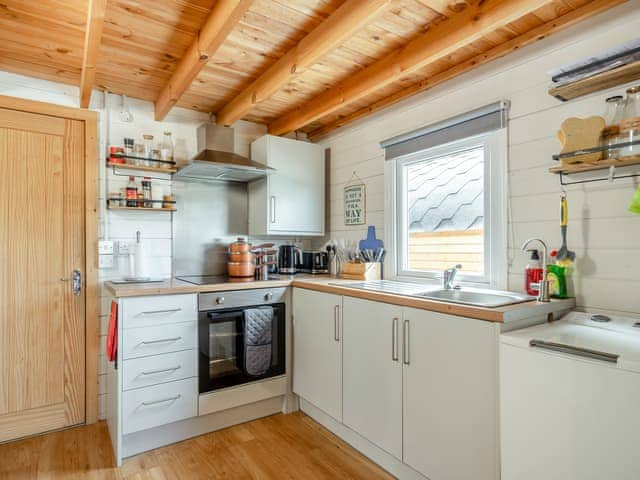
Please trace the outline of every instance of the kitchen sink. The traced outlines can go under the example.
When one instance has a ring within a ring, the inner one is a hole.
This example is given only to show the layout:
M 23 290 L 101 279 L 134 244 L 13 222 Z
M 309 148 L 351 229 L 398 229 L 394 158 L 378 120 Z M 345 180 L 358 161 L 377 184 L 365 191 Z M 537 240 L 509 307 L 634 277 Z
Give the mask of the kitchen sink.
M 463 288 L 459 289 L 445 289 L 433 290 L 422 292 L 412 295 L 417 297 L 460 304 L 476 306 L 480 307 L 493 308 L 535 300 L 535 298 L 527 295 L 514 292 L 509 292 L 469 288 Z
M 535 300 L 535 298 L 522 293 L 466 287 L 462 288 L 446 289 L 435 287 L 425 291 L 426 286 L 422 284 L 385 280 L 343 284 L 335 284 L 346 287 L 399 295 L 474 306 L 489 308 L 495 308 Z

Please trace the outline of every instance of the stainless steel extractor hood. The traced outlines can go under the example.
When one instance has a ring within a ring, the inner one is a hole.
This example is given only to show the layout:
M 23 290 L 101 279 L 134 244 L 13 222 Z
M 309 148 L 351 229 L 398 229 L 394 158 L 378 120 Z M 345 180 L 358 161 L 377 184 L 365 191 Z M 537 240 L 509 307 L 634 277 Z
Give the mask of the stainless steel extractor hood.
M 267 166 L 249 159 L 237 153 L 236 149 L 234 132 L 232 128 L 219 126 L 211 123 L 201 124 L 197 131 L 198 153 L 189 163 L 180 167 L 175 177 L 184 179 L 247 182 L 263 177 L 276 170 Z

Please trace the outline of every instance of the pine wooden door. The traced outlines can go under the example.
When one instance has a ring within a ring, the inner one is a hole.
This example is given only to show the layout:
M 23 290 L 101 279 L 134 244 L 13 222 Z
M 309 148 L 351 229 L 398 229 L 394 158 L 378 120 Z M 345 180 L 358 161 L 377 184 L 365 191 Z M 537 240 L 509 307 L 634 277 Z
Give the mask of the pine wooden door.
M 82 272 L 85 261 L 84 211 L 85 207 L 84 188 L 85 124 L 81 121 L 4 109 L 0 109 L 0 413 L 0 442 L 84 422 L 85 418 L 85 302 L 84 289 L 78 294 L 73 292 L 72 272 L 77 269 Z

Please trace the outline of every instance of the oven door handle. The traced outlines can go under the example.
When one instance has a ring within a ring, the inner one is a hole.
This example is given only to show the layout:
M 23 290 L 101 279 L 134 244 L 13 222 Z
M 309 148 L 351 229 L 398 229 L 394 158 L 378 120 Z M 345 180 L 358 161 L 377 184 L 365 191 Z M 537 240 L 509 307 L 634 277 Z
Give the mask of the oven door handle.
M 572 355 L 612 363 L 617 363 L 619 356 L 620 355 L 585 348 L 577 347 L 565 344 L 545 341 L 536 339 L 532 339 L 529 343 L 530 347 L 534 347 Z

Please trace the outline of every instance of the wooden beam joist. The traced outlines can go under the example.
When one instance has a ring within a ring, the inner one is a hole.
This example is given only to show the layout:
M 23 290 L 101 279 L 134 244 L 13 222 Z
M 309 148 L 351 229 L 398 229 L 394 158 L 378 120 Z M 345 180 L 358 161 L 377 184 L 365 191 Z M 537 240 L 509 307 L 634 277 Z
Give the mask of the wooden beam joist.
M 371 93 L 454 52 L 459 49 L 543 6 L 551 0 L 488 0 L 471 5 L 461 13 L 454 15 L 368 67 L 361 70 L 313 99 L 276 120 L 269 125 L 269 133 L 276 135 L 286 134 L 312 122 L 366 96 Z
M 179 100 L 207 62 L 215 53 L 251 5 L 254 0 L 217 0 L 194 41 L 180 60 L 172 76 L 159 95 L 155 103 L 155 119 L 158 121 L 162 120 Z
M 445 16 L 449 16 L 455 12 L 460 12 L 467 8 L 470 2 L 467 0 L 419 0 L 422 4 L 435 11 L 441 15 Z
M 362 118 L 411 96 L 439 85 L 479 66 L 516 51 L 529 44 L 542 40 L 563 29 L 572 26 L 622 3 L 627 0 L 596 0 L 569 12 L 551 21 L 533 29 L 506 42 L 435 75 L 425 79 L 407 88 L 401 90 L 372 104 L 326 124 L 319 128 L 308 133 L 308 137 L 313 140 L 321 137 L 339 128 Z
M 87 20 L 85 30 L 84 47 L 80 86 L 80 104 L 81 108 L 87 108 L 89 105 L 93 86 L 95 81 L 96 67 L 100 47 L 105 15 L 107 0 L 89 0 L 88 5 Z
M 284 85 L 319 60 L 322 56 L 336 48 L 355 32 L 383 11 L 390 4 L 391 0 L 348 0 L 340 7 L 262 74 L 256 80 L 216 113 L 216 122 L 221 125 L 229 126 L 249 112 L 255 105 L 268 99 Z

